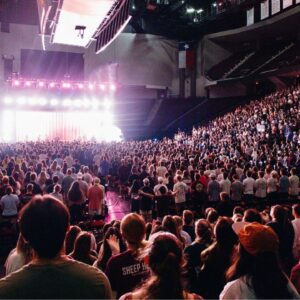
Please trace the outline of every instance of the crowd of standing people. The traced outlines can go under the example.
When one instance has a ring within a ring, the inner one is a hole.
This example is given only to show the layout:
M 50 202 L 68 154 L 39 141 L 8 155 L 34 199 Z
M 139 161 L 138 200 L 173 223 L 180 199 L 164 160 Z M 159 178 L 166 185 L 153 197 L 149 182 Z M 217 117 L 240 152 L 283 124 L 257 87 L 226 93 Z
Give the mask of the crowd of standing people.
M 36 295 L 44 297 L 47 276 L 39 288 L 35 289 L 36 294 L 25 288 L 46 270 L 54 271 L 54 264 L 62 265 L 62 275 L 70 276 L 63 293 L 59 288 L 62 277 L 58 276 L 48 297 L 65 297 L 72 284 L 82 281 L 69 295 L 86 298 L 96 297 L 111 298 L 113 290 L 116 297 L 123 299 L 189 299 L 214 298 L 228 299 L 255 298 L 299 298 L 300 284 L 300 221 L 299 188 L 300 154 L 300 86 L 294 86 L 254 101 L 212 121 L 205 126 L 195 127 L 191 134 L 179 131 L 172 139 L 118 142 L 112 143 L 45 141 L 7 144 L 0 144 L 0 204 L 2 212 L 1 221 L 12 221 L 18 219 L 21 233 L 16 247 L 10 254 L 6 263 L 6 271 L 9 276 L 0 281 L 0 296 L 18 298 Z M 107 188 L 113 190 L 130 203 L 131 212 L 121 220 L 105 224 L 104 219 L 106 213 L 105 198 Z M 101 224 L 101 239 L 89 231 L 83 221 L 96 225 L 99 219 Z M 86 277 L 75 278 L 74 273 L 86 271 L 81 264 L 77 265 L 74 261 L 93 266 L 97 269 L 89 267 Z M 100 287 L 91 289 L 91 295 L 82 290 L 84 284 Z M 16 291 L 17 284 L 20 280 L 24 281 Z M 13 272 L 22 266 L 21 272 Z

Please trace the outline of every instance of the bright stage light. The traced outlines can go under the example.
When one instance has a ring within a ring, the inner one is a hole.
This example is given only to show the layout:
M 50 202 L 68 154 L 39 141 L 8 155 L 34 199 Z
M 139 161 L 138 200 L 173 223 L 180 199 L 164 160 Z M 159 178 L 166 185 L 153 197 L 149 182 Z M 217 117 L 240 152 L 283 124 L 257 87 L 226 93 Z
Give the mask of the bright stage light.
M 38 102 L 40 106 L 44 106 L 47 105 L 47 100 L 44 98 L 40 98 L 38 101 Z
M 50 82 L 49 85 L 50 88 L 54 88 L 55 86 L 55 82 Z
M 5 97 L 3 100 L 4 103 L 9 105 L 10 104 L 14 103 L 13 102 L 13 99 L 10 97 Z
M 116 91 L 116 86 L 113 84 L 110 85 L 110 90 L 112 91 Z
M 20 98 L 18 98 L 16 102 L 17 102 L 17 104 L 21 106 L 26 104 L 26 99 L 22 97 Z
M 60 140 L 64 141 L 85 140 L 108 141 L 106 142 L 122 140 L 122 133 L 120 129 L 113 124 L 113 115 L 104 111 L 86 111 L 82 112 L 72 111 L 35 111 L 21 110 L 7 110 L 0 111 L 0 140 L 9 142 L 22 141 L 51 140 L 58 137 Z
M 77 85 L 79 89 L 83 89 L 84 87 L 85 86 L 81 83 L 77 83 L 79 84 Z
M 106 90 L 106 86 L 104 84 L 100 84 L 99 86 L 102 91 L 105 91 Z
M 57 106 L 59 103 L 60 102 L 56 99 L 51 99 L 50 104 L 52 106 Z
M 88 108 L 91 106 L 91 101 L 89 99 L 85 99 L 81 102 L 83 103 L 83 107 Z
M 81 108 L 83 104 L 81 100 L 80 99 L 76 99 L 74 102 L 74 106 L 78 108 Z
M 33 106 L 37 105 L 38 101 L 36 98 L 30 98 L 29 101 L 28 100 L 30 106 Z
M 42 81 L 38 82 L 38 84 L 39 87 L 44 87 L 45 85 L 46 84 Z
M 25 84 L 26 87 L 30 87 L 31 86 L 31 82 L 30 81 L 26 81 Z
M 94 89 L 94 85 L 93 84 L 89 84 L 88 86 L 90 90 L 93 90 Z
M 98 109 L 100 105 L 100 102 L 96 99 L 95 98 L 91 100 L 91 105 L 93 109 Z
M 18 80 L 14 80 L 13 83 L 14 86 L 19 86 L 20 85 L 20 81 Z
M 103 107 L 107 110 L 109 110 L 110 109 L 112 105 L 112 101 L 109 99 L 105 98 L 103 103 Z
M 66 82 L 65 81 L 62 85 L 63 88 L 71 88 L 71 84 Z
M 72 101 L 69 99 L 65 99 L 64 101 L 63 99 L 62 106 L 66 107 L 70 107 L 72 105 Z

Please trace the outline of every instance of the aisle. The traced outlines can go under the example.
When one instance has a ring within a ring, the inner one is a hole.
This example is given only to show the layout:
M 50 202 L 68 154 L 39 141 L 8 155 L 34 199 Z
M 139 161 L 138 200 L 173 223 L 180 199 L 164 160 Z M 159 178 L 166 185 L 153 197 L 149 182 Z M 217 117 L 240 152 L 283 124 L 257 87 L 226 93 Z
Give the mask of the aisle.
M 109 222 L 113 220 L 121 220 L 126 213 L 127 215 L 130 211 L 130 202 L 121 198 L 117 193 L 112 191 L 108 191 L 106 195 L 106 199 L 108 207 L 108 215 L 106 218 L 106 222 Z

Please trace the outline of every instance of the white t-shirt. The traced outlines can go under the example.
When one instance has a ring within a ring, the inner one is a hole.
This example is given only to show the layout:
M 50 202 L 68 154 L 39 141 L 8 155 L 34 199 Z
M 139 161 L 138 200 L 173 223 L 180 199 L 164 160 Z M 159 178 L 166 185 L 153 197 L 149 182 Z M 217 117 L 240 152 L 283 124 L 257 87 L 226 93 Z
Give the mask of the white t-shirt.
M 264 178 L 260 178 L 255 181 L 255 190 L 256 188 L 255 196 L 261 198 L 266 198 L 267 192 L 267 183 L 265 179 Z
M 6 276 L 13 272 L 18 270 L 22 267 L 23 267 L 25 263 L 25 259 L 23 255 L 18 253 L 17 252 L 15 247 L 10 253 L 5 263 L 6 275 Z
M 157 176 L 158 177 L 162 177 L 164 178 L 166 173 L 168 172 L 167 168 L 164 166 L 160 166 L 156 168 Z
M 248 194 L 253 195 L 255 180 L 251 177 L 247 177 L 247 178 L 243 180 L 244 190 L 244 194 Z
M 2 215 L 5 216 L 12 216 L 17 215 L 18 212 L 17 207 L 18 209 L 19 200 L 18 196 L 13 194 L 9 195 L 5 195 L 1 198 L 0 202 L 0 206 L 1 204 L 3 210 Z
M 228 178 L 226 179 L 224 181 L 224 179 L 220 181 L 220 185 L 221 189 L 222 192 L 226 192 L 229 196 L 230 194 L 231 186 L 231 182 Z
M 173 190 L 175 193 L 176 191 L 175 199 L 175 203 L 182 203 L 186 201 L 186 194 L 188 191 L 188 186 L 183 182 L 178 182 L 174 185 Z
M 220 300 L 233 299 L 257 299 L 255 295 L 253 290 L 246 284 L 245 277 L 242 277 L 238 279 L 230 282 L 226 284 L 224 288 L 219 297 Z M 299 299 L 300 296 L 293 285 L 289 280 L 288 282 L 288 288 L 292 295 L 292 299 Z

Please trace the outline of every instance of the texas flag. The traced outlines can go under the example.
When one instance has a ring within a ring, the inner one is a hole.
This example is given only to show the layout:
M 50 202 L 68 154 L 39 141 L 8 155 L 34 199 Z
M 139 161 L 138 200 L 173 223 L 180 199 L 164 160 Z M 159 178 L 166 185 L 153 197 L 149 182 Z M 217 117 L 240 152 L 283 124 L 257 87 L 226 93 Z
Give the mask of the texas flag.
M 194 47 L 191 43 L 185 42 L 180 42 L 179 45 L 179 63 L 178 65 L 180 69 L 193 69 L 195 68 L 196 60 L 196 53 Z

